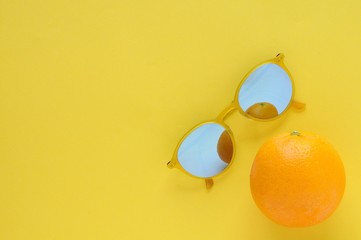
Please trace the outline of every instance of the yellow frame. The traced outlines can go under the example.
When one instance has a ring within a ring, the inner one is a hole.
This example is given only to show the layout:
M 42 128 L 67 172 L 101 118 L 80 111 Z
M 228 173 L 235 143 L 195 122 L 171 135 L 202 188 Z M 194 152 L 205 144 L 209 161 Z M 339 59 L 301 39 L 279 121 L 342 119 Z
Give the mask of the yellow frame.
M 234 136 L 229 126 L 225 124 L 225 120 L 233 111 L 237 110 L 243 115 L 254 120 L 259 121 L 268 121 L 273 120 L 282 116 L 292 106 L 298 109 L 303 109 L 305 106 L 305 104 L 298 102 L 294 100 L 295 88 L 294 81 L 290 72 L 285 65 L 283 61 L 284 59 L 284 54 L 280 53 L 275 58 L 262 62 L 251 69 L 243 78 L 238 87 L 234 98 L 230 105 L 223 110 L 220 114 L 218 114 L 217 118 L 212 120 L 203 122 L 197 125 L 188 131 L 181 139 L 178 143 L 172 157 L 172 160 L 167 163 L 168 168 L 177 168 L 188 175 L 195 178 L 201 179 L 205 179 L 207 189 L 210 189 L 213 185 L 213 179 L 225 173 L 232 164 L 234 160 L 236 154 L 235 141 Z M 231 160 L 227 167 L 223 171 L 216 175 L 211 178 L 204 178 L 195 176 L 191 174 L 184 169 L 179 162 L 178 157 L 178 151 L 185 138 L 186 138 L 197 128 L 201 126 L 210 123 L 215 123 L 223 126 L 231 138 L 233 146 L 233 155 Z M 270 63 L 275 64 L 282 68 L 288 75 L 290 77 L 292 85 L 292 92 L 291 101 L 283 112 L 275 117 L 270 119 L 261 119 L 255 118 L 245 113 L 241 107 L 238 102 L 239 93 L 242 86 L 251 73 L 262 65 Z

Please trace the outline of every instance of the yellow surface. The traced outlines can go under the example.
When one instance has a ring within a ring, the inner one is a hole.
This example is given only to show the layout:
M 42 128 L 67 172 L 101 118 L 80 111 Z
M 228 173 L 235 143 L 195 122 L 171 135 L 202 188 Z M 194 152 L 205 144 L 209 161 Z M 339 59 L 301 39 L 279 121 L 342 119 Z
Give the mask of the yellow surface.
M 361 233 L 361 164 L 360 129 L 361 49 L 361 1 L 211 1 L 207 0 L 145 1 L 135 0 L 105 1 L 30 1 L 0 0 L 0 239 L 186 239 L 361 239 Z M 260 145 L 268 138 L 276 134 L 294 129 L 314 131 L 327 138 L 339 152 L 345 164 L 347 183 L 344 199 L 334 215 L 326 221 L 314 227 L 299 229 L 288 228 L 275 224 L 261 214 L 252 199 L 249 186 L 249 173 L 253 158 Z M 285 63 L 293 74 L 296 85 L 296 99 L 307 103 L 307 110 L 300 113 L 291 110 L 284 118 L 268 123 L 259 123 L 246 119 L 236 113 L 227 121 L 235 133 L 237 144 L 236 161 L 228 173 L 215 180 L 214 188 L 209 193 L 204 186 L 204 182 L 187 176 L 179 171 L 166 169 L 165 163 L 170 159 L 177 142 L 187 130 L 202 121 L 214 118 L 232 100 L 239 81 L 249 69 L 260 62 L 273 57 L 280 51 L 286 53 Z

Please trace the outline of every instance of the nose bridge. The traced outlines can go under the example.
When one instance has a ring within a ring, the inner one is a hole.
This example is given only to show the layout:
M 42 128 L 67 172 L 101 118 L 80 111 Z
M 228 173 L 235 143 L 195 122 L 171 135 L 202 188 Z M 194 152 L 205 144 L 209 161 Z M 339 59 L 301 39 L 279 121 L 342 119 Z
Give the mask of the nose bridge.
M 237 109 L 235 102 L 233 102 L 223 110 L 217 117 L 217 121 L 222 122 L 224 122 L 227 117 L 234 111 Z

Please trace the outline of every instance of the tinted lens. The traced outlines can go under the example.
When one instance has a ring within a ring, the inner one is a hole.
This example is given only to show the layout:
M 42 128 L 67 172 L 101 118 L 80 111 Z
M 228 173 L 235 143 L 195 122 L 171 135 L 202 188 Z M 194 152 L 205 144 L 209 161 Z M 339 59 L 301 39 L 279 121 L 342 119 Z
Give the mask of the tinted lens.
M 239 104 L 243 111 L 256 118 L 263 119 L 271 119 L 283 113 L 291 102 L 292 94 L 293 93 L 292 82 L 289 75 L 279 65 L 271 63 L 266 63 L 257 68 L 250 74 L 241 87 L 238 97 Z
M 183 141 L 178 150 L 178 160 L 184 169 L 194 176 L 206 178 L 215 176 L 224 170 L 232 160 L 233 154 L 233 145 L 232 140 L 229 134 L 223 126 L 216 123 L 208 123 L 195 128 Z

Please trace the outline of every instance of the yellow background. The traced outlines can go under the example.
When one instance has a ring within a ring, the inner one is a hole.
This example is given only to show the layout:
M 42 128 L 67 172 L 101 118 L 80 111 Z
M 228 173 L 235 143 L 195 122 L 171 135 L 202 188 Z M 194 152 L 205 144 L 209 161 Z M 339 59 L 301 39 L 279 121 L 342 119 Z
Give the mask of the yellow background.
M 360 95 L 361 81 L 361 1 L 332 1 L 266 1 L 152 0 L 88 1 L 66 0 L 58 1 L 38 0 L 30 1 L 0 0 L 0 239 L 230 239 L 361 239 L 361 199 Z M 294 129 L 313 131 L 327 138 L 342 156 L 347 174 L 347 186 L 343 201 L 333 216 L 317 226 L 298 229 L 283 227 L 272 222 L 262 215 L 252 200 L 249 187 L 249 174 L 253 158 L 261 144 L 271 136 Z M 169 160 L 178 141 L 186 131 L 200 122 L 214 118 L 233 99 L 237 85 L 247 71 L 261 61 L 274 57 L 279 51 L 286 54 L 285 62 L 294 77 L 296 86 L 296 99 L 307 103 L 307 109 L 301 113 L 290 110 L 285 118 L 267 123 L 258 123 L 234 113 L 228 122 L 237 139 L 237 153 L 234 165 L 225 175 L 216 179 L 213 189 L 209 192 L 205 189 L 203 181 L 189 177 L 177 170 L 169 170 L 165 164 Z

